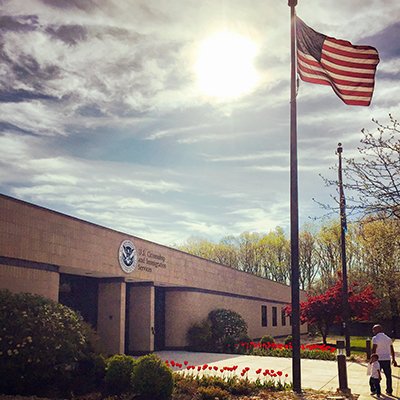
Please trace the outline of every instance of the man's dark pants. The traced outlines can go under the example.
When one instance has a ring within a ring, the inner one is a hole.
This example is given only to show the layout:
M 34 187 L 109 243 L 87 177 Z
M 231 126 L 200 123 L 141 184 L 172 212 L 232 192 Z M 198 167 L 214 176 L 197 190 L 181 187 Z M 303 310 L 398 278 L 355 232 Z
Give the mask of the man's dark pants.
M 391 364 L 390 360 L 379 360 L 380 367 L 383 371 L 385 375 L 386 379 L 386 392 L 388 393 L 392 393 L 393 389 L 392 388 Z

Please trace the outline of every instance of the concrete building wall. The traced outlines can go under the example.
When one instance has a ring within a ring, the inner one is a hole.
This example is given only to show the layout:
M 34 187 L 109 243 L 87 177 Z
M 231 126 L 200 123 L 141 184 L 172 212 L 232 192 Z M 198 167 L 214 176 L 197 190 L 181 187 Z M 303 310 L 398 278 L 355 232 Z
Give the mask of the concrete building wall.
M 106 354 L 123 354 L 125 350 L 125 326 L 126 304 L 126 286 L 125 282 L 103 282 L 99 284 L 98 303 L 98 316 L 97 331 L 100 338 L 102 349 Z
M 188 330 L 194 323 L 198 323 L 207 318 L 209 312 L 215 309 L 223 308 L 235 311 L 241 315 L 245 320 L 248 326 L 248 335 L 252 338 L 259 338 L 265 335 L 280 336 L 285 336 L 291 334 L 291 327 L 289 323 L 289 318 L 286 318 L 286 326 L 282 326 L 281 310 L 287 304 L 260 299 L 242 298 L 225 294 L 216 294 L 172 289 L 166 291 L 166 329 L 165 331 L 167 348 L 181 348 L 187 346 L 186 334 Z M 267 326 L 262 326 L 262 319 L 261 306 L 267 306 Z M 273 327 L 272 312 L 273 307 L 277 307 L 277 324 Z M 302 325 L 301 329 L 303 334 L 307 332 L 307 325 Z
M 4 264 L 0 262 L 0 289 L 7 289 L 15 293 L 22 292 L 37 294 L 46 297 L 55 301 L 58 301 L 59 289 L 59 273 L 55 271 L 50 271 L 43 269 L 24 267 L 20 265 L 17 266 Z
M 290 291 L 288 286 L 256 277 L 252 275 L 157 244 L 93 224 L 3 196 L 0 196 L 0 255 L 15 258 L 53 264 L 60 267 L 60 272 L 71 273 L 90 274 L 101 277 L 119 277 L 134 281 L 149 281 L 187 287 L 197 287 L 246 295 L 251 294 L 257 297 L 264 297 L 267 289 L 268 295 L 278 301 L 290 302 Z M 139 262 L 137 268 L 129 275 L 120 268 L 118 261 L 118 250 L 121 242 L 126 239 L 132 240 L 139 254 Z
M 150 352 L 154 350 L 154 286 L 134 286 L 129 288 L 130 292 L 129 298 L 129 353 L 142 352 Z

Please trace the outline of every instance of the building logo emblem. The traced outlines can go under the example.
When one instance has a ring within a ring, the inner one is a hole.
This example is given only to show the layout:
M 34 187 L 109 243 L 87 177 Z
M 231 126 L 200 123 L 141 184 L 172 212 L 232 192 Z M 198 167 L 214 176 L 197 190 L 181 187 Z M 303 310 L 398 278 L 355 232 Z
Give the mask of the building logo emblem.
M 136 249 L 132 241 L 128 240 L 124 240 L 121 244 L 119 250 L 119 262 L 121 267 L 124 272 L 129 273 L 133 272 L 136 268 L 138 259 Z

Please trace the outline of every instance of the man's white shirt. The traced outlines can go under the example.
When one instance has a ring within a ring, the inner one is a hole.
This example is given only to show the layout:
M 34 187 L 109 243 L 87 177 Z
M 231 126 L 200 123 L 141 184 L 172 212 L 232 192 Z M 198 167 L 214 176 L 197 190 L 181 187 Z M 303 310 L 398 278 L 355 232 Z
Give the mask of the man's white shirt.
M 377 346 L 376 350 L 376 354 L 378 354 L 379 358 L 380 361 L 391 360 L 391 348 L 392 342 L 391 338 L 382 332 L 380 332 L 372 338 L 372 345 L 376 344 Z

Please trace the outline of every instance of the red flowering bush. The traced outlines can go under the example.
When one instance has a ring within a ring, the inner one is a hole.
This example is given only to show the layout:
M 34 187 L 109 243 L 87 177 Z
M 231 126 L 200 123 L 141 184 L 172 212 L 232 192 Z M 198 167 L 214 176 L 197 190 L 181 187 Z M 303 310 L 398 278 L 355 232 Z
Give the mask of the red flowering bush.
M 326 339 L 333 324 L 342 322 L 343 309 L 342 294 L 342 280 L 339 275 L 337 282 L 324 293 L 314 296 L 308 295 L 307 301 L 300 303 L 300 317 L 302 323 L 306 322 L 315 325 L 322 336 L 324 345 L 327 343 Z M 351 319 L 360 320 L 368 320 L 371 313 L 379 304 L 379 300 L 376 298 L 372 287 L 368 286 L 361 290 L 355 282 L 349 286 L 348 299 Z M 287 315 L 291 315 L 291 307 L 287 305 L 286 310 Z
M 283 357 L 292 357 L 292 344 L 268 343 L 253 342 L 247 343 L 243 342 L 238 344 L 238 347 L 244 349 L 247 354 L 262 356 Z M 303 358 L 329 360 L 336 360 L 335 350 L 336 351 L 334 347 L 326 345 L 309 344 L 307 345 L 301 345 L 300 350 L 302 359 Z

